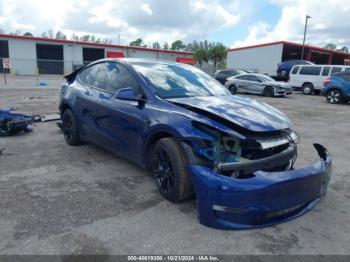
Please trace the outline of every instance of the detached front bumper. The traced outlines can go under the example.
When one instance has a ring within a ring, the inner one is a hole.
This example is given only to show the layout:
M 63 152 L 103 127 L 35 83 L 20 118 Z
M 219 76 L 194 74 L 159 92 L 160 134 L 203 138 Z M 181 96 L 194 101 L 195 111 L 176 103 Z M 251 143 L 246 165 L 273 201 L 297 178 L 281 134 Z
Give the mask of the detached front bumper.
M 326 148 L 318 144 L 314 144 L 320 159 L 313 164 L 300 169 L 277 172 L 268 172 L 260 171 L 254 172 L 252 177 L 243 179 L 234 178 L 221 175 L 209 168 L 198 165 L 189 165 L 188 168 L 192 176 L 192 181 L 197 198 L 197 206 L 200 222 L 205 225 L 211 227 L 225 229 L 243 229 L 254 228 L 272 225 L 290 220 L 300 216 L 313 208 L 321 197 L 326 193 L 327 187 L 330 179 L 332 159 Z

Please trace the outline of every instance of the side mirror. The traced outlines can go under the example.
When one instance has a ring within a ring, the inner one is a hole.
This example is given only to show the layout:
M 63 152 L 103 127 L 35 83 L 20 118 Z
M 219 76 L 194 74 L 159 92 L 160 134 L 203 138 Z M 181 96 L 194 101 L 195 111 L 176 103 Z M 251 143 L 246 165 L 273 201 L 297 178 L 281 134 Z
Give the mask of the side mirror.
M 138 95 L 136 95 L 135 96 L 134 89 L 130 87 L 125 87 L 127 88 L 124 88 L 117 90 L 116 98 L 121 100 L 136 101 L 144 101 L 145 99 Z

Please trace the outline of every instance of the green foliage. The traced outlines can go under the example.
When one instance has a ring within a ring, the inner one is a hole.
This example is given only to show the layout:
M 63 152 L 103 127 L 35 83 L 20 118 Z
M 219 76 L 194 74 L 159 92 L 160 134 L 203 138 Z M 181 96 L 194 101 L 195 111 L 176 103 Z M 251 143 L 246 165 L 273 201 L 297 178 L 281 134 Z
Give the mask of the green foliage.
M 186 45 L 180 40 L 178 40 L 174 41 L 171 45 L 171 50 L 181 50 L 185 49 Z
M 152 44 L 152 48 L 156 49 L 160 49 L 161 47 L 159 43 L 160 42 L 155 42 Z
M 226 60 L 226 48 L 223 44 L 219 43 L 216 44 L 216 45 L 209 49 L 208 55 L 210 60 L 213 61 L 214 66 L 214 70 L 216 70 L 217 66 L 217 64 L 222 62 L 225 58 Z
M 344 46 L 338 50 L 344 52 L 346 53 L 349 53 L 349 51 L 348 47 Z
M 143 42 L 144 41 L 140 38 L 137 39 L 129 43 L 130 46 L 145 47 L 147 47 L 147 45 Z
M 194 53 L 194 57 L 196 61 L 199 65 L 201 68 L 203 63 L 204 62 L 208 62 L 208 54 L 207 50 L 206 50 L 202 48 L 201 49 L 197 49 Z
M 332 43 L 329 43 L 325 45 L 324 48 L 335 50 L 337 47 L 336 45 Z
M 65 34 L 61 31 L 57 31 L 55 38 L 57 39 L 61 39 L 66 40 L 67 38 Z
M 27 32 L 22 35 L 24 36 L 33 37 L 33 34 L 29 32 Z

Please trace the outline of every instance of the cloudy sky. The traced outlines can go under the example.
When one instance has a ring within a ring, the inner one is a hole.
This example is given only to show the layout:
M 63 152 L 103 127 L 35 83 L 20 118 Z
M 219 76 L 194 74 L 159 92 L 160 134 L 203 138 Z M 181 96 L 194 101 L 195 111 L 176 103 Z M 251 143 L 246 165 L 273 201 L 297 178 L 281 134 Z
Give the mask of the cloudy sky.
M 116 43 L 119 34 L 123 45 L 141 36 L 147 44 L 158 40 L 161 44 L 166 41 L 170 43 L 178 39 L 188 42 L 194 39 L 221 42 L 230 47 L 274 41 L 285 40 L 301 42 L 303 34 L 305 14 L 310 15 L 307 43 L 322 46 L 329 42 L 350 47 L 350 0 L 187 0 L 45 0 L 0 0 L 0 28 L 6 32 L 12 32 L 19 30 L 23 33 L 29 31 L 36 35 L 48 29 L 61 30 L 70 37 L 73 32 L 79 35 L 88 33 L 110 38 Z

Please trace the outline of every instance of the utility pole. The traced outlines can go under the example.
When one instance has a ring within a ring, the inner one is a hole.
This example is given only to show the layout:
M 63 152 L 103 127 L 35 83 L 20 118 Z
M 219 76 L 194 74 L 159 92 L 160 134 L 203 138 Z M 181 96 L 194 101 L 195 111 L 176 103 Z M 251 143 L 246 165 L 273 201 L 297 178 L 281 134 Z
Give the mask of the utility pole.
M 305 22 L 304 32 L 303 43 L 302 47 L 301 60 L 305 59 L 304 58 L 305 41 L 306 37 L 307 27 L 308 19 L 312 17 L 308 15 L 306 15 Z

